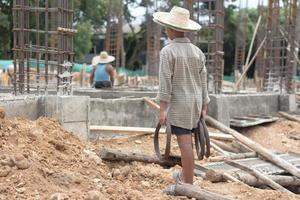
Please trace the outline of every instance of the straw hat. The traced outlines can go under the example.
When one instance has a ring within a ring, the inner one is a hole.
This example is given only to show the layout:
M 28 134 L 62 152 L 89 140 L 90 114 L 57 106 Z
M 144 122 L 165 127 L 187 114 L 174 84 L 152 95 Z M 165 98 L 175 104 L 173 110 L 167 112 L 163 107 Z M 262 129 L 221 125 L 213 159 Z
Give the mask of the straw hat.
M 105 51 L 102 51 L 99 56 L 95 56 L 92 61 L 92 65 L 96 65 L 100 63 L 101 64 L 105 64 L 113 62 L 115 59 L 115 57 L 113 56 L 107 55 L 109 54 Z
M 195 31 L 200 30 L 201 28 L 200 24 L 192 20 L 190 20 L 190 12 L 186 9 L 180 7 L 174 6 L 171 10 L 170 12 L 157 12 L 153 14 L 153 20 L 157 23 L 164 26 L 180 31 L 184 32 Z

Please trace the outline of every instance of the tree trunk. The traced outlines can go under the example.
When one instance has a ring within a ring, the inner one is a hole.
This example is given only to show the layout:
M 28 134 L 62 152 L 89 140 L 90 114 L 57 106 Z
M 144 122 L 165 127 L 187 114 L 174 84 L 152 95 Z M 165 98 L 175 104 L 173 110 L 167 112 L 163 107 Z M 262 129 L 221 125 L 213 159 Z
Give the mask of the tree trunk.
M 234 137 L 239 141 L 260 155 L 265 159 L 284 169 L 291 174 L 299 178 L 300 178 L 300 170 L 296 167 L 294 166 L 290 163 L 282 159 L 261 145 L 242 135 L 236 131 L 228 127 L 209 116 L 206 116 L 206 121 L 211 125 L 215 127 L 223 132 L 230 134 Z

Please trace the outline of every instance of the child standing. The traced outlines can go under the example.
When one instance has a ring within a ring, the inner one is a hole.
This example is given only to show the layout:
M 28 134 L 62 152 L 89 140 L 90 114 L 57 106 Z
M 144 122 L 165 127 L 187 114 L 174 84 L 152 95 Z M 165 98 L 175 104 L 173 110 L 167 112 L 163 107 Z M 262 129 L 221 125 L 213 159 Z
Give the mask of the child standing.
M 177 175 L 176 180 L 186 183 L 193 184 L 194 166 L 194 158 L 192 140 L 192 134 L 197 126 L 197 123 L 201 117 L 205 118 L 209 101 L 207 86 L 207 73 L 205 65 L 205 56 L 199 48 L 191 43 L 189 39 L 185 37 L 185 32 L 200 30 L 201 26 L 197 23 L 189 19 L 190 15 L 189 11 L 183 8 L 177 7 L 173 7 L 170 12 L 158 12 L 153 15 L 155 22 L 165 27 L 166 33 L 171 42 L 161 50 L 160 55 L 159 78 L 159 87 L 158 98 L 160 101 L 160 123 L 164 125 L 167 123 L 171 126 L 171 132 L 176 135 L 181 153 L 182 172 Z

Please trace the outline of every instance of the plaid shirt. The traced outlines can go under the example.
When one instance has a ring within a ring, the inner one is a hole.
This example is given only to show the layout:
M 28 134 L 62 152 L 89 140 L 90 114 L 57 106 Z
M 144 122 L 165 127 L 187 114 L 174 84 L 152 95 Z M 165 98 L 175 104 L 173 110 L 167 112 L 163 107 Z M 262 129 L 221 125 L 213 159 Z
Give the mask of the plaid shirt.
M 201 50 L 190 42 L 189 38 L 176 38 L 161 50 L 160 55 L 159 78 L 159 86 L 158 99 L 168 103 L 167 122 L 171 125 L 183 128 L 190 129 L 197 127 L 197 123 L 200 117 L 203 104 L 208 104 L 210 100 L 208 95 L 207 86 L 207 71 L 205 65 L 205 57 Z

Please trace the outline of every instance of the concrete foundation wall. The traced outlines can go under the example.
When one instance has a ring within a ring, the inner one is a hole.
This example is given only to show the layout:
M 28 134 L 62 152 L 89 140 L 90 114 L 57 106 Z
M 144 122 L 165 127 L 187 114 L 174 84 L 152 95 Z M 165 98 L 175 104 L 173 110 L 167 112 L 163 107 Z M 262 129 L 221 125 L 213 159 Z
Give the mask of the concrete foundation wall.
M 8 117 L 22 117 L 34 120 L 41 116 L 51 117 L 56 119 L 68 130 L 73 132 L 74 134 L 83 139 L 90 139 L 94 137 L 89 131 L 89 125 L 127 126 L 144 127 L 155 127 L 159 119 L 159 113 L 145 104 L 142 98 L 123 98 L 109 99 L 91 98 L 88 96 L 63 96 L 49 95 L 45 96 L 21 97 L 0 101 L 0 106 L 4 108 Z M 271 114 L 281 110 L 289 112 L 296 110 L 296 104 L 295 95 L 263 94 L 241 94 L 237 95 L 210 95 L 211 101 L 209 105 L 209 115 L 215 118 L 228 126 L 231 117 L 242 116 L 253 114 Z M 148 95 L 139 93 L 142 97 Z M 113 91 L 113 95 L 118 96 Z
M 44 116 L 54 118 L 58 120 L 67 130 L 71 131 L 80 138 L 85 139 L 89 139 L 89 111 L 90 101 L 89 97 L 83 96 L 56 96 L 46 96 L 44 102 L 45 102 L 44 109 Z
M 10 118 L 15 117 L 19 117 L 26 118 L 32 120 L 34 120 L 38 118 L 43 115 L 43 113 L 40 108 L 42 107 L 43 103 L 39 97 L 19 97 L 17 98 L 9 99 L 1 101 L 0 102 L 0 106 L 3 107 L 6 113 L 6 116 Z
M 153 98 L 157 96 L 157 92 L 155 91 L 131 91 L 105 90 L 98 90 L 92 89 L 94 90 L 74 90 L 73 94 L 79 96 L 88 96 L 91 98 L 111 99 L 114 99 L 127 97 L 134 98 L 149 97 Z
M 89 97 L 79 96 L 58 96 L 51 95 L 47 96 L 34 96 L 29 98 L 28 96 L 21 97 L 4 100 L 0 102 L 0 106 L 4 108 L 7 117 L 11 118 L 14 117 L 21 117 L 26 118 L 31 120 L 35 120 L 40 117 L 43 116 L 54 118 L 58 120 L 66 130 L 72 131 L 77 137 L 84 139 L 89 139 L 89 105 L 90 101 Z
M 124 98 L 119 99 L 91 99 L 90 106 L 90 125 L 97 125 L 120 126 L 126 126 L 147 127 L 155 127 L 158 122 L 158 112 L 154 110 L 145 104 L 142 98 L 136 98 L 132 99 Z

